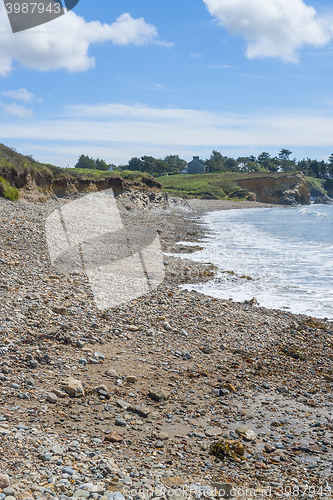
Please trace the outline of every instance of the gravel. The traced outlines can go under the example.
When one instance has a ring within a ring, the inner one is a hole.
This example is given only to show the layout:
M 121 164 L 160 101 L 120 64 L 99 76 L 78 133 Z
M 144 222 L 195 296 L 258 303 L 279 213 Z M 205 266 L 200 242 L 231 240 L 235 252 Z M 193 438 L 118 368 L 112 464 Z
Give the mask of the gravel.
M 165 255 L 166 278 L 159 288 L 125 306 L 103 312 L 96 309 L 85 274 L 59 274 L 50 266 L 44 234 L 44 221 L 56 206 L 56 201 L 45 204 L 13 203 L 0 198 L 0 498 L 33 499 L 99 498 L 108 499 L 139 498 L 139 489 L 151 490 L 155 496 L 165 498 L 166 490 L 183 486 L 188 499 L 196 499 L 214 484 L 278 492 L 280 487 L 304 487 L 304 498 L 315 498 L 320 488 L 332 484 L 333 416 L 332 326 L 330 322 L 247 304 L 215 299 L 197 293 L 180 290 L 178 284 L 208 281 L 214 274 L 214 267 Z M 182 251 L 178 241 L 192 242 L 196 249 L 205 230 L 199 216 L 206 208 L 201 204 L 200 214 L 177 206 L 174 210 L 124 211 L 124 221 L 140 220 L 159 229 L 163 250 L 167 253 Z M 218 458 L 209 454 L 213 443 L 227 443 L 245 453 L 242 459 L 236 454 Z M 68 382 L 74 380 L 76 385 L 72 392 Z

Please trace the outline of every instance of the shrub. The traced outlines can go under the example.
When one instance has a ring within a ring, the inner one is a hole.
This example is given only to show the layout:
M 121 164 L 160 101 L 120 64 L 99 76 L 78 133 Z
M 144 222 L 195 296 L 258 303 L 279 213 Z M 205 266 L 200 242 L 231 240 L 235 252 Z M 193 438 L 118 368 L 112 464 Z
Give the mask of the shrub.
M 4 178 L 0 177 L 0 196 L 2 196 L 6 199 L 10 200 L 11 201 L 17 201 L 19 198 L 19 190 L 14 187 L 11 186 L 8 181 L 7 182 Z

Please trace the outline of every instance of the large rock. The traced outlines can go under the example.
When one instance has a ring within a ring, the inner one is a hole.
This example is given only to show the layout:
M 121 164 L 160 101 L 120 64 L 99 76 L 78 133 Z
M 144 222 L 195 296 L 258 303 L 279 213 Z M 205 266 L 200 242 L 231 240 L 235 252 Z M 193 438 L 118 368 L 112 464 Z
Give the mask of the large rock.
M 315 197 L 314 204 L 318 204 L 333 205 L 333 199 L 328 196 L 324 194 L 321 194 L 323 195 L 316 198 Z
M 118 433 L 114 431 L 115 432 L 109 433 L 111 434 L 106 435 L 105 440 L 106 441 L 113 443 L 119 443 L 123 441 L 123 437 L 118 434 Z
M 10 486 L 10 479 L 8 475 L 4 474 L 0 474 L 0 489 L 4 489 Z
M 255 440 L 257 438 L 257 434 L 249 427 L 245 425 L 241 425 L 236 429 L 236 433 L 244 439 L 244 440 L 249 441 Z
M 207 428 L 206 428 L 204 432 L 207 437 L 213 437 L 213 438 L 221 435 L 222 433 L 222 429 L 219 427 L 215 426 L 211 426 Z
M 85 395 L 83 387 L 81 381 L 70 376 L 67 380 L 63 381 L 60 385 L 62 389 L 66 392 L 72 397 L 80 397 Z
M 156 401 L 161 402 L 168 400 L 169 396 L 169 394 L 165 391 L 161 389 L 150 389 L 148 393 L 148 396 L 152 399 Z

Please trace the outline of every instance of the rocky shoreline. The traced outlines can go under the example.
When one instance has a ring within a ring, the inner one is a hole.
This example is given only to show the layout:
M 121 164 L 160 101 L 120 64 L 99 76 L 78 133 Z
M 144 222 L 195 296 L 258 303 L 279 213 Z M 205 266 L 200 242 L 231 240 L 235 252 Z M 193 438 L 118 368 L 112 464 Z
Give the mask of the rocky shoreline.
M 323 498 L 327 487 L 333 487 L 333 418 L 332 322 L 263 308 L 253 304 L 219 300 L 179 289 L 178 284 L 208 281 L 214 273 L 213 267 L 165 255 L 166 278 L 158 289 L 124 306 L 104 312 L 97 311 L 85 274 L 59 274 L 50 266 L 44 234 L 44 221 L 57 204 L 13 203 L 0 198 L 0 500 L 91 498 L 119 500 L 153 498 L 181 500 L 212 496 L 219 490 L 225 496 L 287 498 L 291 491 L 296 498 Z M 185 206 L 176 200 L 172 209 L 135 210 L 128 206 L 120 206 L 125 224 L 135 220 L 157 228 L 164 253 L 182 252 L 179 241 L 191 242 L 196 250 L 205 231 L 199 215 L 208 210 L 234 208 L 233 203 L 210 200 L 190 200 Z

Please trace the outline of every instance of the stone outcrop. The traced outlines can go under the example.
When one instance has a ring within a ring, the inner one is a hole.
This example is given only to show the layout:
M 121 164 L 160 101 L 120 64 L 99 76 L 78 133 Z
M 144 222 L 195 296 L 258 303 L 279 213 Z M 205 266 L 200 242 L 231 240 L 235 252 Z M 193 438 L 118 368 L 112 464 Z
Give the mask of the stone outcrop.
M 324 189 L 318 189 L 308 182 L 307 184 L 309 189 L 311 200 L 314 204 L 323 204 L 332 205 L 333 203 L 333 198 L 327 195 Z
M 241 187 L 248 190 L 251 194 L 255 193 L 255 201 L 266 203 L 289 205 L 295 205 L 299 204 L 306 205 L 310 204 L 310 193 L 306 182 L 302 174 L 292 175 L 286 175 L 288 174 L 277 177 L 269 176 L 261 176 L 244 179 L 237 179 L 237 184 Z
M 333 205 L 333 199 L 328 196 L 325 194 L 321 194 L 321 196 L 316 197 L 314 200 L 314 204 L 318 204 Z

